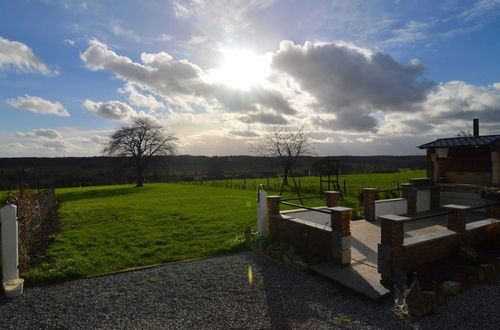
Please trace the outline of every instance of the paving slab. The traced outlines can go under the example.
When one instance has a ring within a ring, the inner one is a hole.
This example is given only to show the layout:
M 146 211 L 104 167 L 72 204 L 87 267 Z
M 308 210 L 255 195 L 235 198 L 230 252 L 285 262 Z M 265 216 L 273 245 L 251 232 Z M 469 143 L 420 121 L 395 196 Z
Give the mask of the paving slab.
M 358 262 L 354 262 L 350 266 L 342 267 L 329 262 L 320 264 L 311 267 L 312 270 L 324 276 L 349 288 L 374 300 L 377 300 L 382 298 L 390 293 L 390 291 L 380 284 L 380 276 L 377 271 L 373 266 Z

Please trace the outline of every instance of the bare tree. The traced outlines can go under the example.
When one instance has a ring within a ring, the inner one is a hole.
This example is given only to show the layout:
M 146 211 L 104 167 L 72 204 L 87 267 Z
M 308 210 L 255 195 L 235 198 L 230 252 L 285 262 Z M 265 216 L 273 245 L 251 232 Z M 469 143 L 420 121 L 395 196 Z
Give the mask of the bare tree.
M 288 128 L 275 127 L 265 135 L 259 144 L 251 146 L 251 147 L 264 157 L 273 157 L 278 161 L 283 171 L 283 179 L 280 190 L 280 196 L 283 192 L 284 185 L 289 185 L 288 179 L 291 176 L 298 192 L 293 173 L 293 167 L 300 156 L 304 156 L 310 154 L 312 150 L 307 133 L 301 128 L 295 130 Z
M 160 125 L 148 118 L 136 117 L 113 133 L 109 141 L 104 147 L 103 152 L 105 155 L 112 156 L 133 157 L 136 174 L 136 187 L 142 187 L 144 182 L 143 173 L 146 169 L 151 158 L 156 155 L 168 155 L 175 154 L 177 137 L 172 133 L 166 133 Z

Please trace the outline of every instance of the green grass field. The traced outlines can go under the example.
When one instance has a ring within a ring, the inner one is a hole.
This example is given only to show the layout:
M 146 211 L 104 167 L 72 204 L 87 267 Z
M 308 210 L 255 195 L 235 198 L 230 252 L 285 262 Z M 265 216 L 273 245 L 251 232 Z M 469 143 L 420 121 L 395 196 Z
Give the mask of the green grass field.
M 244 248 L 244 232 L 247 225 L 256 228 L 256 194 L 254 189 L 227 189 L 223 187 L 186 184 L 148 184 L 142 188 L 135 188 L 131 186 L 111 186 L 57 189 L 57 198 L 62 202 L 58 214 L 61 231 L 51 237 L 52 243 L 45 253 L 50 261 L 21 274 L 29 283 L 48 282 L 118 270 L 137 266 L 190 259 L 235 251 Z M 349 187 L 356 195 L 362 187 L 390 188 L 394 181 L 406 182 L 406 178 L 423 176 L 423 171 L 406 171 L 396 174 L 386 174 L 354 175 L 344 176 L 349 183 Z M 317 178 L 301 178 L 301 184 L 317 185 Z M 359 206 L 352 195 L 347 197 L 344 206 Z M 322 201 L 308 201 L 308 206 Z M 291 197 L 293 193 L 287 193 L 284 197 Z

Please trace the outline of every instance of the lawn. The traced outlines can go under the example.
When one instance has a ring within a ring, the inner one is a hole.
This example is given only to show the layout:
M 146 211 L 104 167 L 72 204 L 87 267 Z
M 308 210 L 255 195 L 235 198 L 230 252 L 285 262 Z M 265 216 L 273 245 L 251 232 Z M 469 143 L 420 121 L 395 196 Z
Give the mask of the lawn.
M 216 187 L 193 187 L 185 185 L 165 184 L 148 184 L 142 188 L 135 188 L 131 186 L 112 186 L 57 189 L 57 198 L 62 202 L 58 214 L 61 227 L 61 232 L 53 236 L 53 241 L 46 253 L 51 261 L 27 272 L 23 276 L 30 283 L 50 281 L 101 273 L 137 266 L 182 260 L 229 252 L 242 247 L 244 230 L 248 226 L 256 226 L 256 195 L 254 191 L 221 189 Z
M 61 231 L 51 237 L 52 242 L 45 254 L 49 261 L 22 274 L 29 284 L 47 282 L 96 274 L 144 265 L 176 261 L 208 256 L 244 249 L 244 232 L 247 225 L 256 228 L 256 194 L 254 189 L 226 189 L 223 185 L 218 186 L 183 184 L 148 184 L 140 189 L 130 186 L 109 186 L 56 189 L 57 197 L 62 203 L 58 213 Z M 358 194 L 362 187 L 374 187 L 385 189 L 392 187 L 395 181 L 406 182 L 409 177 L 423 176 L 424 171 L 404 171 L 396 174 L 371 174 L 342 176 L 348 183 L 348 194 L 342 205 L 359 208 Z M 301 186 L 318 187 L 318 178 L 301 178 Z M 320 205 L 325 202 L 318 200 L 308 200 L 307 205 Z M 295 196 L 290 192 L 286 192 L 285 197 Z M 259 180 L 254 180 L 256 185 L 260 184 Z

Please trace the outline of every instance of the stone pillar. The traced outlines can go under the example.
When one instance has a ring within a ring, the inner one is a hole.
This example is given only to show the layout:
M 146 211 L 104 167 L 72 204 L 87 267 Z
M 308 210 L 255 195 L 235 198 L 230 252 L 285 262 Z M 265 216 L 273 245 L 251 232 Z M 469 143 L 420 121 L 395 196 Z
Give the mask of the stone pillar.
M 339 191 L 325 191 L 323 192 L 326 196 L 326 206 L 330 208 L 337 207 L 338 205 L 338 204 L 340 193 Z
M 331 224 L 332 228 L 331 245 L 331 253 L 333 260 L 343 266 L 351 264 L 351 239 L 350 226 L 351 214 L 352 208 L 334 207 L 329 209 L 331 210 Z
M 440 209 L 440 190 L 439 186 L 433 186 L 430 190 L 430 209 L 432 210 L 436 210 Z
M 268 223 L 269 235 L 272 236 L 276 237 L 276 235 L 279 235 L 277 225 L 273 220 L 273 216 L 278 216 L 280 213 L 280 201 L 282 197 L 280 196 L 267 196 L 267 209 Z
M 363 198 L 364 214 L 365 220 L 370 221 L 374 221 L 375 219 L 375 202 L 376 198 L 377 190 L 376 188 L 364 188 L 363 191 Z
M 406 183 L 407 184 L 402 184 L 403 192 L 403 196 L 407 201 L 407 214 L 411 216 L 415 215 L 417 213 L 416 208 L 417 210 L 417 190 L 414 185 Z
M 386 215 L 378 217 L 381 223 L 381 242 L 378 246 L 378 271 L 381 275 L 381 283 L 387 287 L 392 288 L 392 282 L 394 270 L 397 265 L 397 256 L 401 253 L 404 240 L 404 222 L 411 218 L 394 215 Z
M 492 172 L 492 184 L 496 184 L 500 183 L 500 153 L 497 151 L 491 151 Z
M 443 207 L 451 212 L 447 217 L 447 229 L 460 233 L 464 233 L 465 231 L 467 221 L 466 220 L 466 210 L 470 208 L 469 206 L 465 206 L 452 204 L 443 205 Z

